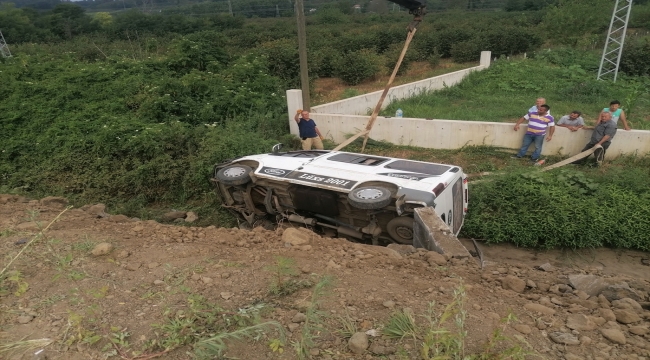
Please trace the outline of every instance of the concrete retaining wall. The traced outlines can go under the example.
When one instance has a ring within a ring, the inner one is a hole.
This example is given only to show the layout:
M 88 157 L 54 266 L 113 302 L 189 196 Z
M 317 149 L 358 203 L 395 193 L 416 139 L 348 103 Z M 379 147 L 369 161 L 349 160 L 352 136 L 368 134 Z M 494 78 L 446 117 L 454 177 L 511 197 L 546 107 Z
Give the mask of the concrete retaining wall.
M 387 141 L 394 144 L 439 149 L 457 149 L 467 145 L 486 145 L 514 149 L 519 149 L 527 126 L 523 124 L 517 132 L 513 131 L 514 123 L 507 123 L 449 120 L 434 119 L 430 120 L 407 118 L 392 118 L 378 117 L 370 134 L 371 139 Z M 347 135 L 354 134 L 365 128 L 369 116 L 312 113 L 312 117 L 316 122 L 322 134 L 327 138 L 337 143 L 343 142 Z M 576 132 L 572 132 L 565 128 L 557 127 L 553 139 L 549 142 L 545 142 L 542 154 L 547 155 L 559 154 L 564 155 L 576 155 L 590 139 L 592 130 L 583 130 Z M 606 155 L 610 159 L 621 154 L 635 154 L 642 155 L 650 153 L 650 131 L 640 130 L 627 131 L 619 129 Z
M 386 107 L 393 101 L 408 98 L 426 91 L 437 90 L 449 86 L 455 85 L 471 72 L 483 70 L 489 68 L 491 51 L 482 51 L 480 65 L 478 66 L 442 75 L 403 85 L 392 87 L 382 105 L 382 109 Z M 330 103 L 311 107 L 311 113 L 343 114 L 362 115 L 372 113 L 381 96 L 383 90 L 374 92 Z

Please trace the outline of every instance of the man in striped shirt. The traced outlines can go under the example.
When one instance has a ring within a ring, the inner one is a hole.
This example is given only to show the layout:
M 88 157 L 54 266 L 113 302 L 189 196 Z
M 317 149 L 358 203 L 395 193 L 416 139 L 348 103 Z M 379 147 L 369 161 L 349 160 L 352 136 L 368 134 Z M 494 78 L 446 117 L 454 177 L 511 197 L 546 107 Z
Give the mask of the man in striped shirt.
M 518 132 L 520 124 L 527 120 L 528 120 L 527 132 L 524 136 L 522 147 L 515 157 L 518 158 L 522 158 L 526 153 L 530 145 L 534 143 L 536 148 L 531 156 L 532 161 L 538 161 L 541 153 L 544 140 L 548 128 L 548 136 L 545 141 L 551 141 L 555 128 L 554 118 L 549 113 L 550 107 L 545 104 L 540 106 L 538 106 L 538 112 L 530 112 L 518 120 L 513 129 Z

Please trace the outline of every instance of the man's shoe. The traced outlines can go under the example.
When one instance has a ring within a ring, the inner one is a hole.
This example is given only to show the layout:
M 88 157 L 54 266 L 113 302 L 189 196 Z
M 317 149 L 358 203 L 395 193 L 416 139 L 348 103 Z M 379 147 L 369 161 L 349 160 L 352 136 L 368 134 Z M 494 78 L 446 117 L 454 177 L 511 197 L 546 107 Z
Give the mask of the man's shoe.
M 516 159 L 521 159 L 522 157 L 515 155 L 514 155 L 509 158 Z

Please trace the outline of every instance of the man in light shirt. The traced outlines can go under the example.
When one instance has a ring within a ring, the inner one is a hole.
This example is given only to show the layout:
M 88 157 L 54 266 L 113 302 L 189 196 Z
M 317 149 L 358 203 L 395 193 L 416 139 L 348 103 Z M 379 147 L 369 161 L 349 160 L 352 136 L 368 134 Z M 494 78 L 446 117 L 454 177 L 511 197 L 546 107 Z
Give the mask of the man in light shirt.
M 557 126 L 568 128 L 570 131 L 574 132 L 584 127 L 585 124 L 580 111 L 575 110 L 569 114 L 562 117 L 560 119 L 557 123 Z

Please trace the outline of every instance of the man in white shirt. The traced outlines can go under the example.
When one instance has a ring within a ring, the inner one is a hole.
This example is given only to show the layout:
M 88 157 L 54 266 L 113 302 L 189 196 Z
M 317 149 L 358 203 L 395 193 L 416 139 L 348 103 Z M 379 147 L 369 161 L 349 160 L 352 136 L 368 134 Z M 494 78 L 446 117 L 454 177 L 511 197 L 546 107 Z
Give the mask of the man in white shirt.
M 546 99 L 542 97 L 536 99 L 535 105 L 531 107 L 528 111 L 528 113 L 531 113 L 538 112 L 538 107 L 542 105 L 546 104 Z M 551 115 L 550 110 L 549 110 L 547 114 L 550 115 Z

